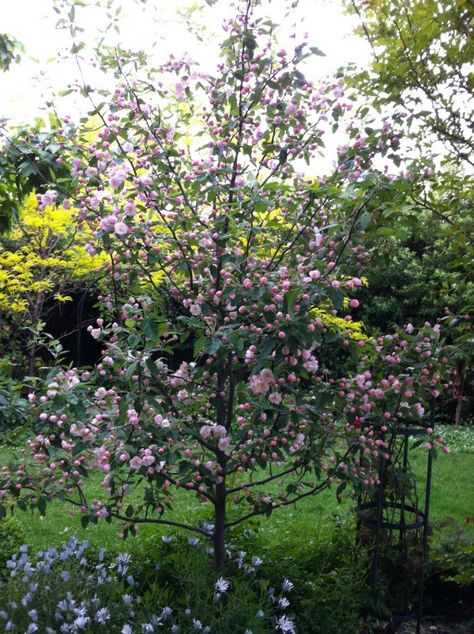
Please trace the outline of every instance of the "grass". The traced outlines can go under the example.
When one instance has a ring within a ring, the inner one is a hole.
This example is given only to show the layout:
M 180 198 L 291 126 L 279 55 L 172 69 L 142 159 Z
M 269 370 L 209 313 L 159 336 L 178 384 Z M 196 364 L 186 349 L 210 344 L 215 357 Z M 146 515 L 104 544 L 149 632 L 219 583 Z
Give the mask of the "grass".
M 337 502 L 334 490 L 326 490 L 314 497 L 305 498 L 297 504 L 275 512 L 271 519 L 259 518 L 248 525 L 263 534 L 265 543 L 269 550 L 301 548 L 302 543 L 309 546 L 324 538 L 325 529 L 337 523 L 350 525 L 353 521 L 354 502 L 348 498 L 341 503 Z M 29 546 L 35 551 L 61 542 L 74 534 L 80 539 L 87 538 L 93 547 L 105 547 L 114 551 L 126 549 L 137 554 L 144 548 L 149 548 L 150 542 L 171 531 L 167 527 L 144 525 L 139 528 L 139 539 L 130 538 L 125 546 L 119 538 L 119 525 L 115 522 L 108 524 L 102 521 L 85 529 L 81 527 L 79 515 L 72 508 L 60 502 L 52 502 L 48 508 L 47 515 L 43 518 L 37 513 L 15 511 L 15 517 L 23 524 Z M 431 509 L 431 519 L 435 521 L 451 518 L 465 529 L 473 531 L 472 517 L 474 482 L 474 429 L 450 427 L 445 434 L 451 447 L 450 455 L 439 454 L 434 463 Z M 207 516 L 210 520 L 210 508 L 200 507 L 192 495 L 183 491 L 177 496 L 175 507 L 168 517 L 173 520 L 192 522 Z M 412 463 L 415 472 L 422 480 L 426 472 L 426 451 L 420 447 L 413 451 Z M 100 477 L 90 479 L 87 486 L 90 497 L 101 498 Z M 0 464 L 6 462 L 13 452 L 11 448 L 0 447 Z

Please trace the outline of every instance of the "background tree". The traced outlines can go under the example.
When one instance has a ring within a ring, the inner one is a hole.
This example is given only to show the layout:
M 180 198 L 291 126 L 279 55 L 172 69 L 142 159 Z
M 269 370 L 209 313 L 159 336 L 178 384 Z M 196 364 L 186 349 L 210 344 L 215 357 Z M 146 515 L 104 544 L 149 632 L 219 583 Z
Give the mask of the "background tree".
M 20 53 L 24 50 L 20 42 L 8 34 L 0 34 L 0 70 L 4 71 L 8 71 L 12 63 L 18 63 L 20 60 Z
M 358 86 L 364 93 L 372 95 L 378 105 L 396 105 L 407 113 L 407 124 L 415 126 L 413 131 L 425 151 L 436 140 L 441 141 L 445 149 L 443 153 L 452 162 L 474 166 L 474 123 L 472 114 L 474 110 L 474 89 L 472 65 L 474 57 L 474 3 L 470 0 L 447 0 L 440 2 L 433 0 L 373 0 L 366 2 L 351 0 L 345 3 L 361 20 L 359 33 L 367 38 L 373 49 L 373 60 L 369 69 L 357 75 Z
M 472 414 L 473 359 L 470 351 L 474 337 L 472 322 L 474 311 L 473 295 L 474 225 L 473 153 L 474 143 L 474 84 L 473 80 L 474 42 L 474 3 L 470 0 L 426 0 L 361 2 L 351 0 L 344 3 L 360 20 L 359 32 L 372 46 L 373 58 L 368 70 L 354 72 L 352 80 L 359 91 L 371 99 L 375 108 L 397 110 L 400 114 L 402 141 L 400 157 L 404 165 L 416 175 L 406 193 L 406 205 L 387 211 L 373 235 L 376 241 L 389 235 L 394 237 L 390 269 L 397 279 L 397 286 L 383 291 L 385 309 L 397 299 L 401 300 L 393 314 L 400 318 L 406 310 L 413 315 L 429 296 L 433 308 L 448 307 L 457 314 L 449 317 L 454 354 L 457 358 L 457 403 L 455 421 L 459 422 L 463 399 L 467 398 L 466 417 Z M 402 259 L 413 271 L 418 268 L 419 277 L 415 288 L 412 277 L 403 274 Z M 403 307 L 403 299 L 416 295 L 421 301 Z M 375 304 L 365 316 L 374 324 L 377 318 Z M 379 302 L 382 312 L 379 316 L 380 325 L 384 323 L 383 305 Z M 375 244 L 375 252 L 379 254 L 385 247 Z M 385 269 L 377 277 L 385 279 Z
M 34 375 L 37 350 L 33 334 L 54 306 L 54 302 L 63 302 L 72 300 L 66 293 L 72 292 L 88 283 L 93 275 L 97 275 L 104 263 L 104 257 L 88 254 L 87 245 L 93 236 L 86 226 L 77 226 L 77 211 L 72 207 L 66 208 L 56 205 L 56 193 L 38 194 L 39 201 L 33 193 L 26 197 L 23 208 L 8 233 L 0 238 L 0 316 L 2 323 L 2 345 L 7 355 L 26 354 L 28 359 L 26 373 L 30 376 Z M 16 361 L 21 365 L 21 358 Z
M 8 130 L 5 124 L 0 127 L 0 133 L 2 140 L 0 148 L 0 233 L 8 232 L 13 220 L 18 218 L 26 198 L 31 193 L 44 193 L 48 188 L 48 183 L 56 180 L 56 185 L 64 192 L 68 191 L 70 179 L 69 173 L 64 169 L 63 161 L 59 155 L 60 148 L 56 141 L 56 134 L 59 124 L 55 115 L 51 112 L 47 124 L 39 118 L 33 126 L 27 126 L 12 130 Z

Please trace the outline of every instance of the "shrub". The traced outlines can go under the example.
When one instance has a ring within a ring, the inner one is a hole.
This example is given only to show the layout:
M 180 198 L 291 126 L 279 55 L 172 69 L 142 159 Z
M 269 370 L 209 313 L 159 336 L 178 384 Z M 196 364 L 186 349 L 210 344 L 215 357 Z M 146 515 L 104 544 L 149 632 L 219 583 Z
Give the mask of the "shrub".
M 22 526 L 13 518 L 8 517 L 0 519 L 0 579 L 5 569 L 5 567 L 8 559 L 18 550 L 25 540 L 25 536 Z
M 440 541 L 433 550 L 430 555 L 430 570 L 431 576 L 438 576 L 445 581 L 451 581 L 455 583 L 459 586 L 470 586 L 474 587 L 474 536 L 470 533 L 464 530 L 452 520 L 448 519 L 435 526 L 435 528 L 441 529 L 447 525 L 452 529 L 448 531 L 443 531 L 442 536 Z M 468 518 L 472 523 L 472 518 Z

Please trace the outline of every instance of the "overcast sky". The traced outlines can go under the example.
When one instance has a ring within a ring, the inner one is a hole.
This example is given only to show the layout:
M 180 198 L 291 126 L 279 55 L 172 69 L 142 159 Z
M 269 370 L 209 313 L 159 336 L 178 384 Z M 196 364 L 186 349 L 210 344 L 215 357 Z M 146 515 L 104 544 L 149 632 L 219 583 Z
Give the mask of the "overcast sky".
M 0 0 L 1 21 L 0 31 L 12 35 L 24 44 L 26 50 L 21 63 L 12 67 L 10 71 L 0 74 L 0 118 L 8 118 L 13 123 L 29 122 L 41 115 L 47 101 L 59 90 L 66 89 L 69 81 L 76 76 L 76 70 L 71 61 L 61 59 L 61 53 L 71 45 L 67 32 L 56 29 L 58 17 L 53 8 L 53 0 Z M 118 23 L 121 33 L 108 32 L 107 41 L 137 50 L 153 51 L 159 62 L 172 53 L 176 55 L 187 52 L 204 66 L 205 70 L 211 70 L 216 62 L 222 19 L 231 15 L 230 0 L 218 0 L 211 8 L 202 0 L 116 0 L 113 6 L 121 4 L 123 8 Z M 369 50 L 364 40 L 353 35 L 354 19 L 344 14 L 337 0 L 300 0 L 296 9 L 286 10 L 290 0 L 263 0 L 259 11 L 282 26 L 279 35 L 282 45 L 291 49 L 300 42 L 305 31 L 309 33 L 309 44 L 323 50 L 327 57 L 312 57 L 304 72 L 312 79 L 331 73 L 340 66 L 349 62 L 365 65 L 369 58 Z M 77 20 L 86 30 L 79 36 L 91 43 L 107 23 L 105 12 L 98 9 L 77 9 Z M 202 43 L 189 32 L 184 16 L 192 7 L 203 5 L 204 9 L 190 12 L 190 20 L 194 27 L 201 29 Z

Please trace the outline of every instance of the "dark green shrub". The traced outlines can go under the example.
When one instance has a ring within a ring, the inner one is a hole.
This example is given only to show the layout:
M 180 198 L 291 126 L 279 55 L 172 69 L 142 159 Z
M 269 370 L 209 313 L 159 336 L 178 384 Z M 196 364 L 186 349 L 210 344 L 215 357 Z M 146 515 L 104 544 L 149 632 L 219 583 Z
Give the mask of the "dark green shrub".
M 26 540 L 24 531 L 21 525 L 13 518 L 8 517 L 0 519 L 0 579 L 6 571 L 6 563 L 14 553 L 16 553 L 22 544 L 24 544 Z
M 453 582 L 461 587 L 466 586 L 474 586 L 474 536 L 455 523 L 450 521 L 440 523 L 437 528 L 441 528 L 443 524 L 449 523 L 451 530 L 443 532 L 436 546 L 431 550 L 430 557 L 430 576 L 439 576 L 442 580 Z

